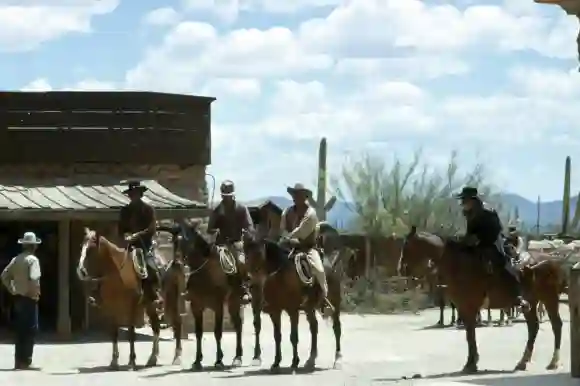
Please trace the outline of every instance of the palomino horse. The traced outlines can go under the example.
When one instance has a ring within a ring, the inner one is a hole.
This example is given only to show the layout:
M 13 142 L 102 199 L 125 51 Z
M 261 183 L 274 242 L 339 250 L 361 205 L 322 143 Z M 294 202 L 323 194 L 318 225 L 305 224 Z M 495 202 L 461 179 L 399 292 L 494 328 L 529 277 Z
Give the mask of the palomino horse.
M 160 320 L 154 300 L 144 297 L 137 271 L 142 269 L 134 258 L 134 254 L 126 249 L 120 248 L 93 230 L 85 228 L 85 235 L 82 246 L 77 271 L 79 278 L 84 281 L 99 282 L 99 290 L 102 301 L 100 309 L 111 323 L 113 348 L 110 369 L 119 369 L 119 359 L 118 336 L 120 327 L 128 327 L 130 348 L 129 367 L 136 368 L 136 361 L 135 342 L 136 338 L 135 327 L 142 324 L 143 312 L 147 314 L 154 336 L 152 351 L 147 362 L 147 366 L 155 366 L 158 360 L 159 350 Z M 175 354 L 173 364 L 179 364 L 182 350 L 181 343 L 181 317 L 178 307 L 178 301 L 185 285 L 184 280 L 184 269 L 182 263 L 178 260 L 173 260 L 163 275 L 163 291 L 165 316 L 172 326 L 176 340 Z
M 467 372 L 476 372 L 479 356 L 477 348 L 475 328 L 477 314 L 487 298 L 489 302 L 489 307 L 495 309 L 505 309 L 512 306 L 515 300 L 510 293 L 507 281 L 495 267 L 490 274 L 488 263 L 482 260 L 483 256 L 476 256 L 465 249 L 464 245 L 453 239 L 446 239 L 427 233 L 418 233 L 414 226 L 406 237 L 398 268 L 403 275 L 411 275 L 423 266 L 430 264 L 430 260 L 438 267 L 444 281 L 447 285 L 450 298 L 456 306 L 466 328 L 466 337 L 468 345 L 468 358 L 463 370 Z M 561 271 L 558 263 L 552 261 L 545 264 L 523 267 L 520 271 L 526 300 L 530 303 L 530 310 L 524 313 L 528 329 L 528 340 L 522 357 L 516 366 L 515 370 L 525 370 L 531 358 L 539 327 L 537 312 L 538 301 L 543 301 L 552 326 L 554 337 L 554 350 L 552 358 L 547 368 L 554 369 L 558 367 L 561 342 L 562 322 L 559 312 L 559 295 L 561 291 Z
M 227 305 L 229 313 L 236 335 L 236 351 L 232 366 L 241 366 L 243 353 L 242 342 L 241 294 L 239 292 L 239 286 L 231 284 L 230 274 L 226 273 L 232 262 L 223 262 L 216 245 L 207 241 L 198 230 L 196 223 L 182 223 L 169 227 L 158 226 L 157 231 L 167 231 L 173 234 L 174 248 L 186 258 L 190 269 L 190 274 L 186 287 L 186 298 L 189 302 L 195 325 L 196 347 L 196 357 L 192 366 L 192 370 L 201 370 L 203 357 L 202 349 L 203 327 L 203 314 L 206 309 L 213 310 L 215 319 L 214 334 L 216 342 L 216 354 L 215 367 L 221 370 L 225 367 L 223 363 L 222 339 L 224 315 L 224 305 Z
M 300 361 L 298 354 L 298 333 L 299 311 L 304 311 L 310 326 L 311 338 L 311 346 L 310 355 L 305 365 L 306 370 L 313 370 L 318 353 L 318 324 L 316 312 L 321 299 L 319 286 L 312 280 L 312 276 L 298 271 L 304 269 L 302 264 L 295 264 L 295 259 L 289 259 L 290 251 L 281 248 L 276 242 L 269 240 L 247 242 L 247 262 L 250 273 L 254 279 L 262 282 L 263 300 L 263 311 L 269 314 L 274 327 L 275 357 L 271 369 L 276 372 L 279 368 L 282 359 L 281 348 L 281 316 L 284 310 L 290 317 L 290 339 L 293 350 L 291 368 L 297 369 Z M 335 355 L 334 366 L 338 367 L 342 358 L 341 349 L 341 332 L 340 309 L 342 295 L 340 278 L 334 270 L 337 258 L 331 264 L 325 264 L 329 292 L 327 298 L 334 309 L 332 313 L 333 328 L 335 339 Z M 306 279 L 307 283 L 302 282 Z

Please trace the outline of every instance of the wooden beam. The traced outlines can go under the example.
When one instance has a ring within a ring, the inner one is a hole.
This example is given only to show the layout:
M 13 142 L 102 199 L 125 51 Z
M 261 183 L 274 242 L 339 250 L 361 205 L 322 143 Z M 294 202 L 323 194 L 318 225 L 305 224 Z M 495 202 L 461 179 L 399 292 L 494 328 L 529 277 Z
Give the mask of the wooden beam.
M 68 110 L 113 111 L 125 110 L 130 111 L 145 111 L 150 110 L 161 111 L 186 112 L 196 108 L 207 107 L 216 99 L 209 97 L 147 92 L 107 92 L 103 91 L 97 92 L 88 92 L 58 91 L 56 92 L 0 92 L 0 110 L 38 111 L 57 111 Z
M 93 221 L 115 221 L 118 219 L 119 209 L 107 210 L 64 211 L 36 209 L 10 210 L 4 210 L 0 209 L 0 221 L 6 220 L 9 221 L 24 220 L 53 221 L 70 220 Z M 207 217 L 211 210 L 204 208 L 194 209 L 156 209 L 156 213 L 158 218 L 166 219 L 195 218 Z
M 61 220 L 58 224 L 58 289 L 57 322 L 57 332 L 59 337 L 63 339 L 70 339 L 71 331 L 70 298 L 70 221 L 66 220 Z
M 51 130 L 25 130 L 0 130 L 0 164 L 15 164 L 30 163 L 43 164 L 47 163 L 68 164 L 79 163 L 150 164 L 206 165 L 211 162 L 210 126 L 200 130 L 186 131 L 169 131 L 145 129 L 141 130 L 69 130 L 65 131 Z
M 199 130 L 209 127 L 209 116 L 208 111 L 193 111 L 189 113 L 143 112 L 135 112 L 117 111 L 112 112 L 50 111 L 42 112 L 0 111 L 0 125 L 5 128 L 27 128 L 31 130 L 35 128 L 42 128 L 42 130 L 59 131 L 52 128 L 74 128 L 71 130 L 83 130 L 80 128 L 99 128 L 107 130 L 107 128 L 125 128 L 130 129 L 149 128 L 191 130 Z

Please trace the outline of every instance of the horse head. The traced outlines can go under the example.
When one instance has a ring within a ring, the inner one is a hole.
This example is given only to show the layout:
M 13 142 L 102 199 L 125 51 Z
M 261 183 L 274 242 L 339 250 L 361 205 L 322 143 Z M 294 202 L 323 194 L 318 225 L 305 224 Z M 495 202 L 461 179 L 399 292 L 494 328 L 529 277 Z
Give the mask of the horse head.
M 171 226 L 159 226 L 156 230 L 163 231 L 168 231 L 172 236 L 172 240 L 174 251 L 174 253 L 179 254 L 185 259 L 187 260 L 190 266 L 200 259 L 210 258 L 213 251 L 213 244 L 205 239 L 202 235 L 199 229 L 199 222 L 195 222 L 184 220 Z
M 77 268 L 77 275 L 80 280 L 86 281 L 94 279 L 89 275 L 87 268 L 87 257 L 89 252 L 98 251 L 100 244 L 101 238 L 97 231 L 85 227 L 83 240 L 81 246 L 81 251 L 79 260 Z
M 433 269 L 434 264 L 442 254 L 445 244 L 441 237 L 425 232 L 418 232 L 417 228 L 414 224 L 410 229 L 409 233 L 404 237 L 399 259 L 398 268 L 399 276 L 422 277 L 427 276 Z

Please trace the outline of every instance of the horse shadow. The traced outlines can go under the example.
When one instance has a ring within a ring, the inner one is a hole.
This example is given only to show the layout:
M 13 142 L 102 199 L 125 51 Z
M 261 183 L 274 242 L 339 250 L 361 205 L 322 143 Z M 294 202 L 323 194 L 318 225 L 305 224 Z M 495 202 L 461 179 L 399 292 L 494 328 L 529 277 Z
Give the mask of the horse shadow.
M 311 374 L 325 370 L 325 369 L 317 367 L 313 368 L 309 368 L 301 367 L 295 369 L 288 367 L 282 367 L 276 370 L 272 370 L 267 368 L 263 368 L 244 371 L 243 373 L 239 374 L 233 374 L 224 376 L 219 378 L 226 379 L 231 379 L 248 377 L 259 376 L 265 376 L 288 375 L 302 375 Z
M 134 368 L 128 365 L 119 365 L 119 368 L 114 369 L 107 365 L 99 365 L 95 366 L 85 367 L 80 367 L 76 368 L 77 373 L 71 372 L 72 373 L 56 374 L 54 375 L 67 375 L 90 374 L 109 373 L 126 372 L 137 371 L 145 369 L 150 367 L 143 365 L 138 365 Z
M 227 365 L 223 367 L 209 366 L 205 366 L 200 370 L 196 370 L 189 368 L 181 368 L 165 371 L 165 372 L 150 374 L 143 375 L 142 378 L 154 379 L 179 374 L 184 374 L 207 373 L 227 373 L 232 371 L 235 367 L 231 365 Z
M 515 370 L 495 370 L 487 369 L 485 370 L 481 370 L 475 373 L 471 374 L 460 371 L 443 373 L 436 374 L 432 374 L 425 376 L 420 375 L 422 374 L 415 374 L 411 376 L 405 376 L 398 378 L 377 378 L 373 379 L 373 382 L 398 382 L 402 380 L 434 380 L 448 378 L 454 378 L 469 377 L 478 376 L 499 375 L 515 374 Z M 512 386 L 511 382 L 509 386 Z M 508 379 L 513 379 L 511 378 L 505 378 Z
M 497 376 L 499 377 L 492 377 L 481 379 L 474 379 L 463 381 L 465 383 L 482 386 L 542 386 L 546 385 L 555 386 L 574 386 L 578 385 L 578 381 L 570 376 L 570 373 L 550 373 L 548 374 L 538 374 L 507 377 Z

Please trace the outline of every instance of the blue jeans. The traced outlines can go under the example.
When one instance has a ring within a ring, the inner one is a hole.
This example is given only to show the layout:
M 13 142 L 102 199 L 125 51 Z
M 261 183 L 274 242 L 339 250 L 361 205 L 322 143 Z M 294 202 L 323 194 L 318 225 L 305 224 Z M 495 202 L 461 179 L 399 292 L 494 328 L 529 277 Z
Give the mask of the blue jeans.
M 15 336 L 15 364 L 17 367 L 22 365 L 27 366 L 31 365 L 36 334 L 38 329 L 38 306 L 37 301 L 24 296 L 14 295 L 13 312 L 13 325 Z

